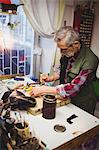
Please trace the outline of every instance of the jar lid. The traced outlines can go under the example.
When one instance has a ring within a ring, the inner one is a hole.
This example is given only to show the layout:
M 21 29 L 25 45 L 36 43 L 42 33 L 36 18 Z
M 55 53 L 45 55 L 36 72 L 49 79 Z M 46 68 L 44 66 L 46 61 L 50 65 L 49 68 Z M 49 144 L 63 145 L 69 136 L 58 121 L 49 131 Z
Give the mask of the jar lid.
M 55 95 L 50 94 L 46 94 L 45 96 L 44 94 L 43 101 L 50 103 L 55 103 L 56 102 L 56 98 Z

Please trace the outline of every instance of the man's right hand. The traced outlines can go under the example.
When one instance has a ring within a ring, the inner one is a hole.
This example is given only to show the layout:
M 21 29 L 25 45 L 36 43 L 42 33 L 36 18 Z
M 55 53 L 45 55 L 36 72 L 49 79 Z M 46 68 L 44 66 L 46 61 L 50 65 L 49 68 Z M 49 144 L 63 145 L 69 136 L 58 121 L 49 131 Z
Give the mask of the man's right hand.
M 59 79 L 59 75 L 56 73 L 55 73 L 51 76 L 50 76 L 46 74 L 41 74 L 40 77 L 40 83 L 43 84 L 46 82 L 50 82 L 55 81 Z
M 46 82 L 48 82 L 50 77 L 46 74 L 41 74 L 40 77 L 40 83 L 43 84 Z

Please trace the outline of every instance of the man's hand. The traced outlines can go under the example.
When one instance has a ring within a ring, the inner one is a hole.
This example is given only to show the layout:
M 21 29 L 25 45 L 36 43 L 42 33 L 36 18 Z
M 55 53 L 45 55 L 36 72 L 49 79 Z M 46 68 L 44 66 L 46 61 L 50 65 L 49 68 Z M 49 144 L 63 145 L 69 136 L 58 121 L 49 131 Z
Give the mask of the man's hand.
M 43 84 L 47 81 L 49 80 L 49 76 L 46 74 L 41 74 L 40 77 L 40 83 Z
M 39 87 L 33 87 L 32 91 L 30 93 L 31 96 L 35 97 L 43 95 L 44 91 L 45 88 L 46 90 L 45 86 L 39 86 L 41 87 L 37 86 Z
M 55 87 L 43 86 L 39 86 L 37 87 L 33 87 L 32 91 L 30 93 L 31 96 L 35 97 L 40 96 L 46 94 L 57 94 L 57 92 Z
M 51 76 L 46 75 L 48 74 L 41 74 L 40 77 L 40 83 L 43 84 L 46 82 L 50 82 L 55 81 L 58 79 L 59 79 L 59 75 L 56 73 L 55 73 Z

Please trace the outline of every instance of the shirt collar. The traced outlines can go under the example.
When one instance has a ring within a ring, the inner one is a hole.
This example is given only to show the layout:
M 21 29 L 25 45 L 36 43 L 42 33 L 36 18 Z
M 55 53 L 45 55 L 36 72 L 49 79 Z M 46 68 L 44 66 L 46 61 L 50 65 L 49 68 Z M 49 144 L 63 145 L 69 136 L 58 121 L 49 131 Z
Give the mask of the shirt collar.
M 75 57 L 70 57 L 69 60 L 72 64 L 76 59 Z

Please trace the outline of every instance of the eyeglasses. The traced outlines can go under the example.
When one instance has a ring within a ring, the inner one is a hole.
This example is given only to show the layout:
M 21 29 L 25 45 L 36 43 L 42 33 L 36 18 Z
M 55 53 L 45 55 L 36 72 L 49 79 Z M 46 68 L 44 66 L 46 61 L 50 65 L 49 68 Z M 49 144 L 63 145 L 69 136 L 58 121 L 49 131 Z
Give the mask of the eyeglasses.
M 55 42 L 59 42 L 63 39 L 61 38 L 55 38 L 54 40 Z
M 71 49 L 69 48 L 74 48 L 77 44 L 78 46 L 78 41 L 76 41 L 72 44 L 70 44 L 70 45 L 65 47 L 65 45 L 61 47 L 61 45 L 59 46 L 58 44 L 59 48 L 61 48 L 61 50 L 65 50 L 66 51 Z

